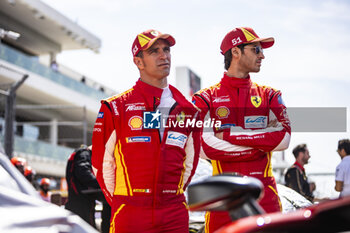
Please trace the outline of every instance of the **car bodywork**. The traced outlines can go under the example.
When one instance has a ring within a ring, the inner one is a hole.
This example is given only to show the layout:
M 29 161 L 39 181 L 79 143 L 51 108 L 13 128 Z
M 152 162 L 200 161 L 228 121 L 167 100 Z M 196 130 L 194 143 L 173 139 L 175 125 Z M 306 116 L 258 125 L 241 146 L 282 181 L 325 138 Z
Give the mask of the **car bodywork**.
M 90 232 L 94 233 L 98 231 L 93 228 L 76 215 L 66 210 L 55 205 L 42 200 L 35 189 L 31 185 L 17 169 L 12 165 L 7 157 L 1 153 L 0 154 L 0 228 L 0 232 L 4 232 L 8 233 L 12 232 L 16 233 L 21 232 L 32 233 L 59 233 L 63 232 L 82 233 Z
M 239 177 L 225 174 L 220 176 L 210 177 L 203 181 L 189 185 L 189 202 L 190 210 L 195 211 L 229 211 L 230 215 L 233 220 L 231 223 L 219 229 L 217 233 L 248 233 L 255 232 L 286 232 L 290 233 L 299 232 L 342 232 L 350 230 L 350 197 L 339 199 L 331 200 L 286 213 L 273 213 L 267 214 L 257 209 L 251 208 L 246 208 L 246 206 L 253 206 L 257 204 L 256 200 L 260 197 L 256 191 L 262 187 L 256 179 L 249 177 Z

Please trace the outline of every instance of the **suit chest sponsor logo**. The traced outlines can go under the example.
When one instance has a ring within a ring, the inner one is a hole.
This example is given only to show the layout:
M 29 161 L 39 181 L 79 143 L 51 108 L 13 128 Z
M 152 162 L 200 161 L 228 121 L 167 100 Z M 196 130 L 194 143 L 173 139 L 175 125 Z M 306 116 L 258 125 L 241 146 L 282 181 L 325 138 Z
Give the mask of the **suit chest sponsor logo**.
M 229 96 L 223 96 L 219 97 L 214 97 L 213 102 L 214 103 L 229 102 L 230 102 L 230 100 Z
M 245 116 L 244 119 L 245 128 L 266 128 L 267 126 L 267 116 Z
M 127 137 L 126 140 L 127 143 L 131 143 L 144 142 L 151 142 L 151 137 L 149 136 L 135 136 L 133 137 Z
M 186 115 L 182 110 L 180 113 L 176 115 L 176 121 L 179 122 L 184 122 L 186 117 Z
M 251 96 L 251 102 L 253 105 L 253 106 L 257 108 L 261 105 L 262 101 L 261 97 L 259 96 Z
M 216 110 L 216 114 L 220 120 L 221 119 L 227 118 L 230 113 L 230 110 L 225 106 L 221 106 L 217 108 Z
M 140 130 L 142 129 L 143 121 L 142 117 L 138 116 L 134 116 L 130 118 L 128 123 L 129 127 L 133 130 Z
M 187 136 L 181 133 L 176 132 L 172 131 L 169 131 L 166 140 L 166 144 L 168 145 L 177 146 L 183 149 L 185 145 L 187 140 Z
M 126 104 L 126 108 L 127 107 L 125 111 L 127 112 L 130 111 L 142 111 L 146 110 L 146 109 L 143 103 L 134 103 L 132 104 Z

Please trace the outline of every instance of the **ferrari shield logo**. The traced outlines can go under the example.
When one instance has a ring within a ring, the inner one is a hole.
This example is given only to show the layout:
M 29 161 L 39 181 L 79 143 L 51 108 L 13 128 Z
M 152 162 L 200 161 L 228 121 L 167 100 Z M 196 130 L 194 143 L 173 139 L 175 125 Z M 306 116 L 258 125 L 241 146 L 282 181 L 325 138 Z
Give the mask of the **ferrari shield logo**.
M 257 108 L 261 105 L 262 101 L 260 96 L 251 96 L 251 102 L 253 105 L 254 106 Z
M 185 118 L 185 114 L 183 111 L 179 113 L 176 117 L 177 121 L 180 122 L 184 122 Z

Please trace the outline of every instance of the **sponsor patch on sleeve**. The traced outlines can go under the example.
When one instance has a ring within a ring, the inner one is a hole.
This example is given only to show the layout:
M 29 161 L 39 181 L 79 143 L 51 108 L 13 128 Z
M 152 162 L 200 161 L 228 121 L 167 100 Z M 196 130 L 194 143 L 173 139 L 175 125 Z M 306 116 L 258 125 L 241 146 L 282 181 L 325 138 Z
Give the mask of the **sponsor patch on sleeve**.
M 103 118 L 104 116 L 104 112 L 99 112 L 97 116 L 97 118 Z
M 169 131 L 166 140 L 166 144 L 168 145 L 177 146 L 183 149 L 185 145 L 187 140 L 187 136 L 181 133 L 176 132 L 172 131 Z

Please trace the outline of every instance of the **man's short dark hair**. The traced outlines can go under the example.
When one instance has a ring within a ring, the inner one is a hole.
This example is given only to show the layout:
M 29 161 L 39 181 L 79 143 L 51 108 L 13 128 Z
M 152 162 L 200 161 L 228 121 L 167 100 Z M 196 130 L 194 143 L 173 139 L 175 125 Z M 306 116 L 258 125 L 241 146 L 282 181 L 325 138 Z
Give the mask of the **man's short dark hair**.
M 301 144 L 299 145 L 298 145 L 294 148 L 292 152 L 295 158 L 297 158 L 300 152 L 305 152 L 307 149 L 307 145 L 305 144 Z
M 142 50 L 140 51 L 139 52 L 136 56 L 137 57 L 143 58 L 143 51 Z
M 344 149 L 346 153 L 346 155 L 350 155 L 350 140 L 348 139 L 341 139 L 343 140 L 339 140 L 338 145 L 338 150 Z
M 224 66 L 227 71 L 230 66 L 232 59 L 232 53 L 230 48 L 224 55 L 224 62 L 225 66 Z M 243 55 L 244 53 L 244 47 L 249 44 L 242 44 L 237 46 L 242 52 Z

